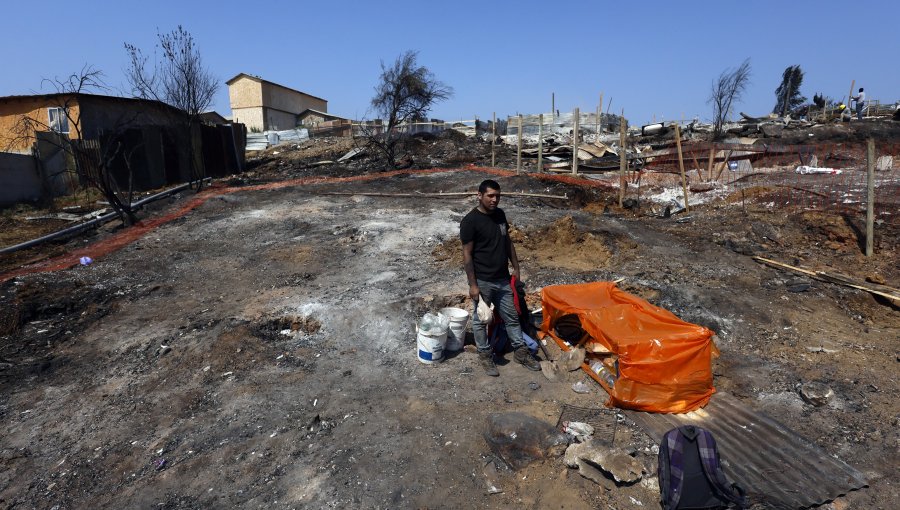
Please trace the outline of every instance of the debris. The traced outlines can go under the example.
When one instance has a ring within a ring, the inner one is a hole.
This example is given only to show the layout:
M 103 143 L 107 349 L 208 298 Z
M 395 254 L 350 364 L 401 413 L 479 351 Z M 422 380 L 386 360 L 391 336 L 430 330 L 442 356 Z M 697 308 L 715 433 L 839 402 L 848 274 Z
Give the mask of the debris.
M 799 293 L 808 291 L 811 287 L 811 283 L 805 280 L 801 279 L 789 280 L 785 285 L 788 292 L 795 293 Z
M 576 348 L 563 352 L 560 356 L 557 362 L 564 370 L 571 372 L 579 369 L 584 362 L 585 356 L 585 349 L 581 348 Z
M 553 426 L 543 421 L 525 414 L 516 412 L 496 413 L 489 415 L 484 437 L 493 452 L 509 466 L 513 469 L 518 470 L 537 460 L 561 455 L 568 444 L 568 437 Z
M 582 381 L 576 381 L 572 386 L 573 391 L 580 394 L 585 394 L 590 393 L 590 388 L 587 384 Z
M 164 469 L 165 468 L 167 463 L 166 459 L 162 458 L 160 458 L 153 462 L 156 471 L 160 471 Z
M 893 169 L 893 156 L 888 155 L 884 155 L 877 158 L 875 165 L 875 171 L 888 171 Z
M 531 390 L 536 390 L 540 389 L 541 385 L 539 383 L 532 381 L 528 385 Z
M 847 276 L 836 273 L 830 273 L 822 271 L 813 271 L 794 266 L 757 256 L 753 256 L 754 260 L 776 268 L 791 270 L 814 278 L 818 280 L 841 285 L 866 291 L 885 298 L 890 302 L 896 306 L 900 306 L 900 290 L 889 286 L 855 280 Z
M 611 478 L 619 484 L 633 484 L 642 478 L 643 466 L 639 460 L 618 449 L 606 449 L 598 447 L 591 441 L 569 445 L 565 453 L 564 460 L 569 467 L 578 468 L 580 474 L 586 478 L 596 481 L 597 473 L 602 473 Z
M 834 397 L 834 393 L 831 388 L 821 383 L 811 382 L 809 383 L 805 383 L 800 386 L 800 395 L 804 401 L 817 407 L 825 405 Z
M 338 163 L 342 163 L 350 160 L 364 153 L 364 148 L 357 147 L 352 149 L 337 160 Z
M 595 432 L 592 426 L 584 422 L 568 421 L 563 423 L 563 431 L 573 436 L 580 442 L 584 442 Z
M 831 175 L 841 174 L 843 170 L 826 167 L 814 167 L 805 165 L 801 165 L 796 168 L 795 172 L 799 174 L 833 174 Z
M 167 345 L 161 345 L 159 349 L 158 350 L 158 355 L 161 356 L 171 352 L 171 347 Z
M 507 468 L 493 457 L 491 457 L 484 466 L 482 470 L 488 495 L 499 494 L 504 492 L 500 485 L 500 471 Z
M 82 256 L 79 260 L 80 264 L 84 266 L 90 265 L 93 261 L 94 260 L 90 257 L 86 256 Z

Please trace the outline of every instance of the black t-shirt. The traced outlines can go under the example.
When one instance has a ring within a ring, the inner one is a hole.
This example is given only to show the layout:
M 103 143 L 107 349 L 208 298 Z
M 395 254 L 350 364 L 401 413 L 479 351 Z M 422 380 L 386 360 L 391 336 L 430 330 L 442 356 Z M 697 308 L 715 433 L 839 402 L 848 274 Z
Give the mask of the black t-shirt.
M 463 218 L 460 224 L 460 237 L 463 245 L 473 241 L 472 256 L 476 279 L 485 280 L 508 280 L 510 276 L 508 265 L 509 255 L 508 232 L 508 226 L 505 214 L 502 209 L 498 208 L 491 214 L 482 213 L 476 207 Z

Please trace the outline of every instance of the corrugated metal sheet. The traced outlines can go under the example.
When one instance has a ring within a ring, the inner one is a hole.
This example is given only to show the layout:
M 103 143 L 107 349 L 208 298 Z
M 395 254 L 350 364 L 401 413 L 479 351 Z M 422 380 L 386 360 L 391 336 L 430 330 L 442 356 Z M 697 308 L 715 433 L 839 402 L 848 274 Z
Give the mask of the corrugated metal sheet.
M 247 136 L 245 151 L 255 151 L 264 150 L 268 147 L 268 143 L 267 136 L 263 133 L 248 133 Z
M 700 426 L 710 431 L 716 439 L 728 477 L 746 489 L 752 503 L 763 503 L 768 508 L 791 509 L 812 507 L 822 504 L 848 492 L 866 486 L 867 482 L 862 473 L 838 459 L 828 454 L 781 423 L 762 413 L 751 409 L 728 394 L 716 393 L 704 409 L 684 414 L 659 414 L 630 411 L 624 412 L 658 443 L 665 432 L 675 427 L 688 424 Z

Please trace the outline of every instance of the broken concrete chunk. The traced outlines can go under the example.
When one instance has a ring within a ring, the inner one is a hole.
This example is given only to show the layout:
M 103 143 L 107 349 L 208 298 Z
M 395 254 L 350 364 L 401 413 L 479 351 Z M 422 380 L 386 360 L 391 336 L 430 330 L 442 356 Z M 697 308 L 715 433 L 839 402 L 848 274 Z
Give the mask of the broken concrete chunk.
M 576 348 L 563 352 L 557 361 L 557 363 L 563 369 L 570 372 L 581 368 L 585 358 L 585 349 L 581 348 Z
M 548 380 L 552 382 L 557 382 L 561 381 L 563 376 L 563 372 L 560 367 L 560 365 L 551 361 L 544 360 L 540 362 L 541 371 Z
M 804 401 L 817 407 L 825 405 L 834 397 L 834 393 L 831 388 L 821 383 L 812 382 L 802 384 L 800 388 L 800 395 Z
M 642 476 L 643 466 L 639 460 L 618 449 L 611 449 L 595 446 L 591 440 L 586 442 L 569 445 L 565 453 L 564 460 L 568 466 L 579 469 L 579 473 L 586 478 L 595 480 L 597 469 L 620 484 L 630 484 L 640 480 Z

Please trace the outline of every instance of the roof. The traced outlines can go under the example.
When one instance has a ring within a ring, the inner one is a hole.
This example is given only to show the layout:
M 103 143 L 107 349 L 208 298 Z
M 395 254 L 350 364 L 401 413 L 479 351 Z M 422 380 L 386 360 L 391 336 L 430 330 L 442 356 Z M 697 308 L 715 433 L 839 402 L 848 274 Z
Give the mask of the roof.
M 228 120 L 216 111 L 208 111 L 200 114 L 199 116 L 202 121 L 217 124 L 224 124 L 228 123 Z
M 96 99 L 125 102 L 155 103 L 164 108 L 181 111 L 180 109 L 163 102 L 156 100 L 131 97 L 112 96 L 108 95 L 73 92 L 62 92 L 58 93 L 39 94 L 23 95 L 13 95 L 0 97 L 0 102 L 30 99 L 38 99 L 51 100 L 66 96 L 83 97 L 98 98 Z
M 245 73 L 240 73 L 232 78 L 226 81 L 226 85 L 230 85 L 234 82 L 241 78 L 248 78 L 261 83 L 265 83 L 285 89 L 294 92 L 327 102 L 327 100 L 323 98 L 282 85 L 263 79 L 257 76 L 250 75 Z
M 302 116 L 308 112 L 317 114 L 321 116 L 344 120 L 349 120 L 347 118 L 309 108 L 298 114 L 298 117 Z

